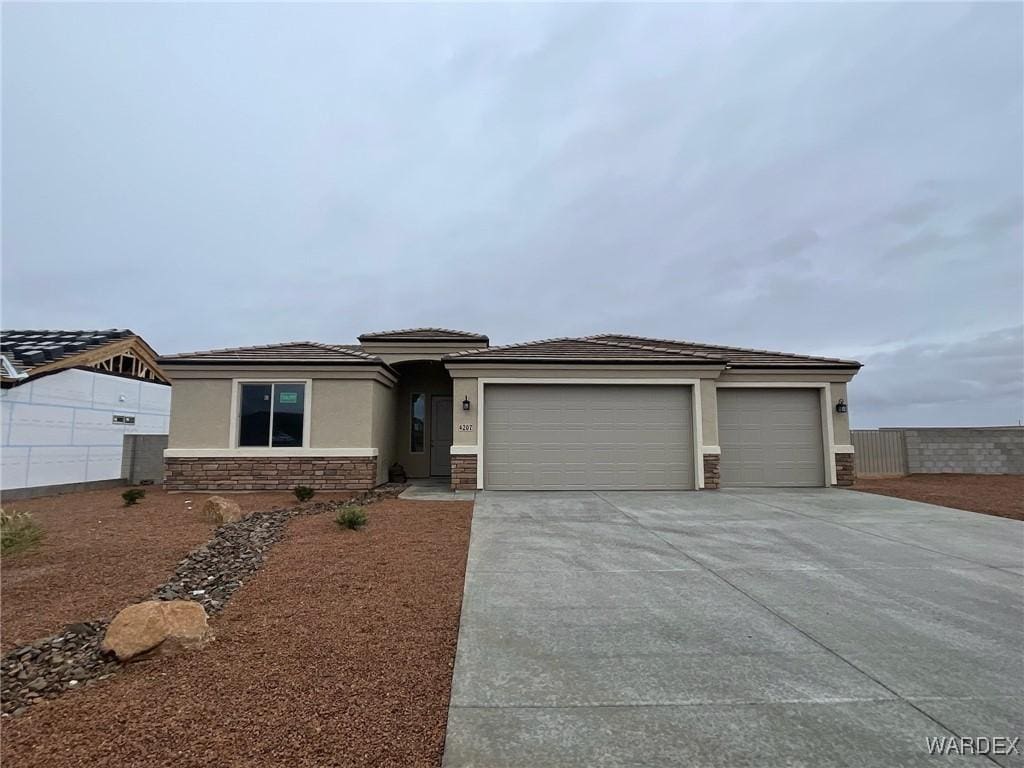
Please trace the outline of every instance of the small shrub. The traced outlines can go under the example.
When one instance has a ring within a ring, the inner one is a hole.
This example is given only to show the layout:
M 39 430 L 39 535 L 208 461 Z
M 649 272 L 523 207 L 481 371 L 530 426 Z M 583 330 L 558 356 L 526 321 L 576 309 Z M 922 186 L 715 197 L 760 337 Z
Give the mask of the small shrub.
M 353 530 L 357 530 L 365 525 L 367 521 L 367 515 L 363 508 L 358 506 L 341 506 L 335 518 L 335 522 L 341 527 Z
M 133 506 L 140 500 L 146 496 L 146 491 L 138 488 L 132 488 L 123 492 L 121 495 L 124 501 L 124 506 Z
M 12 554 L 30 548 L 39 542 L 43 534 L 42 528 L 35 522 L 30 513 L 5 512 L 0 509 L 0 554 Z
M 306 502 L 313 498 L 315 491 L 311 487 L 301 485 L 294 488 L 293 492 L 299 502 Z

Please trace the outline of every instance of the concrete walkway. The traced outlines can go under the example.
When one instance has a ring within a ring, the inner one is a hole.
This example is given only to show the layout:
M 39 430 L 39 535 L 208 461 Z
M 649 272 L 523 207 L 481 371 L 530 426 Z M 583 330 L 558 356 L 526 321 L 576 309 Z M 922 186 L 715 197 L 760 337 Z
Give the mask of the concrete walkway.
M 409 480 L 409 486 L 398 497 L 407 500 L 440 501 L 466 500 L 473 501 L 477 491 L 451 491 L 450 486 L 450 480 L 446 478 L 431 478 Z
M 476 501 L 444 762 L 445 768 L 529 768 L 581 766 L 806 766 L 810 768 L 960 764 L 957 758 L 929 758 L 925 738 L 951 736 L 1019 737 L 1024 730 L 1024 523 L 848 490 L 812 489 L 689 493 L 479 492 Z M 993 755 L 964 760 L 983 765 L 1024 765 L 1024 758 Z

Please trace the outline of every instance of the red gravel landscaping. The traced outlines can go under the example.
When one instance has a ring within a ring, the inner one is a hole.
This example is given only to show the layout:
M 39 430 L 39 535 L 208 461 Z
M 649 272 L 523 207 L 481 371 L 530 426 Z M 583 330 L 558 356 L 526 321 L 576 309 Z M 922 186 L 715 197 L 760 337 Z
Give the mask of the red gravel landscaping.
M 918 501 L 1018 520 L 1024 520 L 1024 475 L 938 474 L 916 474 L 903 477 L 881 478 L 858 478 L 852 489 Z
M 133 665 L 106 681 L 35 706 L 25 715 L 3 721 L 2 762 L 10 766 L 368 766 L 439 766 L 441 760 L 460 610 L 472 503 L 394 500 L 368 506 L 369 523 L 360 531 L 339 530 L 329 513 L 292 519 L 283 540 L 270 550 L 266 563 L 211 623 L 217 639 L 204 650 Z
M 111 617 L 126 604 L 147 597 L 154 588 L 171 576 L 177 561 L 209 538 L 214 526 L 199 520 L 197 512 L 188 513 L 184 502 L 191 500 L 196 511 L 211 494 L 170 494 L 159 488 L 146 488 L 146 497 L 133 507 L 124 507 L 120 487 L 5 503 L 4 510 L 30 512 L 46 533 L 35 549 L 4 557 L 0 566 L 3 599 L 0 608 L 0 639 L 3 652 L 61 630 L 67 623 Z M 268 510 L 276 506 L 294 506 L 297 502 L 290 492 L 230 494 L 247 511 Z M 318 494 L 315 499 L 346 498 L 352 494 Z

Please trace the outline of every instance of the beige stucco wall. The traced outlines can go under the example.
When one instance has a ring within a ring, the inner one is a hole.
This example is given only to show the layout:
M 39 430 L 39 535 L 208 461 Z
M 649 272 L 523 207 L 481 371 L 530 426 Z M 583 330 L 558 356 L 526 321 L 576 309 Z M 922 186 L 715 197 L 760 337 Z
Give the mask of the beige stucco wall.
M 309 448 L 386 448 L 393 453 L 388 443 L 379 437 L 384 431 L 392 433 L 391 416 L 381 402 L 387 398 L 377 391 L 394 392 L 394 376 L 366 367 L 351 370 L 335 368 L 300 370 L 289 368 L 259 368 L 205 369 L 192 368 L 180 372 L 172 371 L 172 401 L 169 449 L 235 449 L 235 436 L 231 435 L 232 395 L 235 379 L 266 379 L 284 381 L 312 380 L 310 390 L 307 394 L 310 419 Z M 378 422 L 384 418 L 389 424 L 382 427 Z
M 847 394 L 847 382 L 832 382 L 830 385 L 831 393 L 832 413 L 834 436 L 834 441 L 836 445 L 849 445 L 853 442 L 850 431 L 849 412 L 843 414 L 836 413 L 835 407 L 840 399 L 846 400 L 848 407 L 849 405 Z
M 222 379 L 184 379 L 173 383 L 168 448 L 222 448 L 228 446 L 229 420 L 231 401 L 231 381 Z
M 312 383 L 311 408 L 311 431 L 310 448 L 361 448 L 372 447 L 372 435 L 374 416 L 374 388 L 381 385 L 369 380 L 314 379 Z
M 453 446 L 472 446 L 477 444 L 479 403 L 477 402 L 478 382 L 476 377 L 454 377 L 452 385 L 453 401 Z M 467 396 L 472 405 L 469 411 L 464 411 L 461 404 Z M 460 425 L 466 425 L 468 430 L 460 429 Z
M 714 379 L 702 379 L 700 385 L 702 428 L 702 445 L 707 446 L 718 446 L 718 433 L 717 391 Z
M 373 416 L 371 438 L 372 447 L 376 448 L 378 452 L 378 482 L 382 483 L 387 481 L 389 468 L 396 460 L 397 453 L 396 434 L 396 415 L 398 399 L 397 388 L 385 386 L 379 383 L 374 383 L 372 392 L 373 402 Z

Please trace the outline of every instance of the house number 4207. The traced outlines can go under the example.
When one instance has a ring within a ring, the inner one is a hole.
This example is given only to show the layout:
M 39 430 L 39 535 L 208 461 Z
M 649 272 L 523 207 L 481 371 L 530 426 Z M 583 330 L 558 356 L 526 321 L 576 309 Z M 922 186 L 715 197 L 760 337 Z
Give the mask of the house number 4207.
M 473 432 L 473 424 L 459 424 L 458 427 L 458 431 L 467 432 Z

